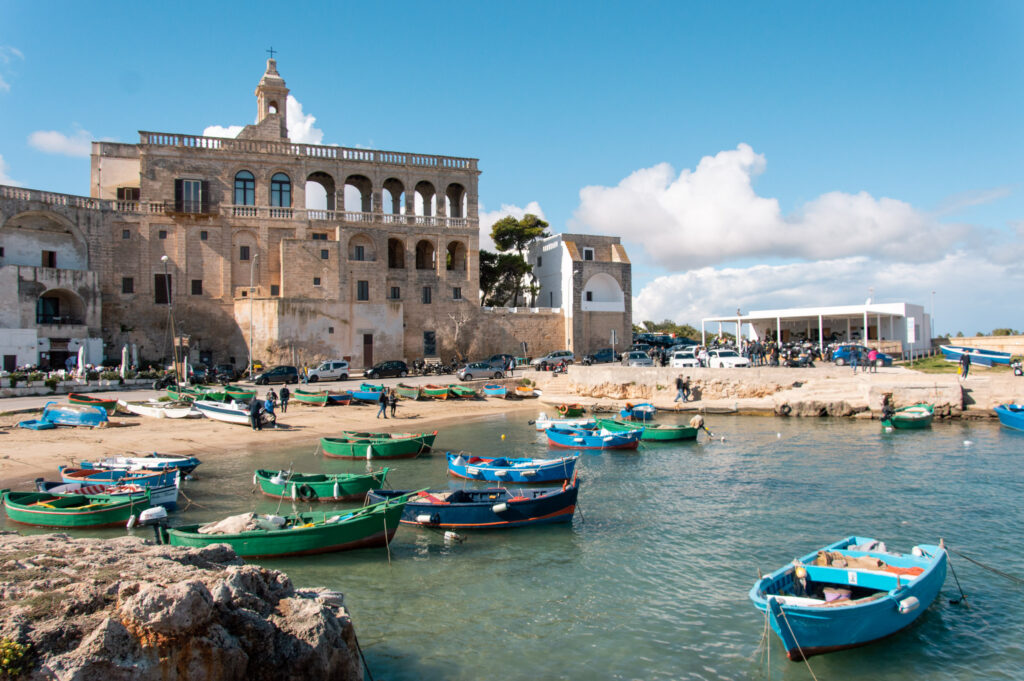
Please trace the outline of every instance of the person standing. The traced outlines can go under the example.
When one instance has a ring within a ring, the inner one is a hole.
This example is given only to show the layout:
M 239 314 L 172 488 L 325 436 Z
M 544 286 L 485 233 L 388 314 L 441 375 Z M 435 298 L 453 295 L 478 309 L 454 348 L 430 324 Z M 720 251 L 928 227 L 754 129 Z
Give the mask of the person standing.
M 686 400 L 684 396 L 684 384 L 683 377 L 681 374 L 677 376 L 677 378 L 675 382 L 677 390 L 677 394 L 673 402 L 677 402 L 681 400 L 685 402 Z
M 514 377 L 515 360 L 513 357 L 509 357 L 507 364 L 507 370 L 509 377 Z
M 389 407 L 391 418 L 396 418 L 396 411 L 398 400 L 396 391 L 393 387 L 388 394 L 387 402 Z
M 970 355 L 966 350 L 961 354 L 959 362 L 961 378 L 965 380 L 968 376 L 971 365 L 971 360 Z
M 282 413 L 286 413 L 287 411 L 288 400 L 290 399 L 290 391 L 286 385 L 284 385 L 280 393 L 280 402 L 282 410 Z
M 875 348 L 871 348 L 868 353 L 867 362 L 868 360 L 868 368 L 867 370 L 871 373 L 877 373 L 877 366 L 878 352 Z
M 378 401 L 379 409 L 376 418 L 381 418 L 382 414 L 384 419 L 387 419 L 388 394 L 387 390 L 382 390 L 379 395 Z
M 690 382 L 688 376 L 685 376 L 683 379 L 682 389 L 683 401 L 684 403 L 689 401 L 690 393 Z
M 254 394 L 249 403 L 249 412 L 252 430 L 257 431 L 262 430 L 261 417 L 262 403 L 257 394 Z
M 277 428 L 276 417 L 274 414 L 276 395 L 272 389 L 268 393 L 263 405 L 263 409 L 268 415 L 268 422 L 272 423 L 274 428 Z
M 850 363 L 852 367 L 854 375 L 856 374 L 860 357 L 860 350 L 856 347 L 850 347 Z

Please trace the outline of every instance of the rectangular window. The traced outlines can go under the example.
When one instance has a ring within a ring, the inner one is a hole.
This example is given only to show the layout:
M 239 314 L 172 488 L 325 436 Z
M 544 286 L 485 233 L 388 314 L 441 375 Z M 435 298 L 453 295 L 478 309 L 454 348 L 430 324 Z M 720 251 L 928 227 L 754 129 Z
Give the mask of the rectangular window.
M 586 294 L 586 301 L 591 302 L 593 301 L 593 292 L 591 291 L 587 291 Z
M 461 300 L 462 296 L 461 287 L 453 287 L 452 292 L 452 298 L 455 300 Z
M 159 230 L 158 234 L 158 238 L 161 240 L 165 240 L 167 237 L 167 231 L 165 230 Z
M 122 201 L 138 201 L 140 198 L 140 188 L 134 187 L 119 187 L 117 190 L 117 200 Z
M 279 285 L 271 285 L 270 288 L 270 292 L 271 296 L 279 296 L 280 294 L 280 289 Z
M 130 294 L 134 293 L 134 281 L 132 277 L 122 277 L 122 294 Z
M 321 285 L 321 278 L 319 277 L 314 277 L 313 280 L 313 286 L 318 287 Z
M 329 326 L 328 329 L 328 334 L 334 334 L 334 328 L 333 326 Z
M 182 194 L 182 208 L 181 212 L 190 213 L 202 213 L 202 181 L 198 180 L 181 180 Z
M 542 265 L 542 256 L 538 256 L 537 261 L 537 266 L 539 269 Z
M 191 280 L 191 295 L 202 295 L 203 291 L 202 280 L 197 280 L 193 279 L 195 280 Z
M 424 356 L 433 356 L 437 354 L 436 339 L 436 333 L 433 331 L 423 331 L 423 340 Z
M 312 239 L 315 240 L 319 240 L 326 241 L 327 239 L 327 234 L 325 233 L 313 233 L 312 235 Z
M 594 261 L 594 249 L 589 247 L 583 247 L 583 259 L 586 261 Z
M 201 230 L 200 233 L 200 240 L 203 241 L 207 241 L 208 239 L 208 232 L 205 230 Z
M 239 257 L 240 261 L 250 261 L 250 246 L 240 246 Z
M 362 245 L 355 245 L 354 248 L 354 260 L 359 261 L 365 261 L 365 247 Z
M 389 297 L 393 300 L 397 300 L 401 298 L 400 287 L 396 286 L 392 286 L 390 289 L 390 293 Z
M 130 239 L 131 235 L 131 231 L 127 229 L 123 229 L 122 232 L 122 239 L 126 240 Z
M 422 304 L 431 304 L 432 292 L 431 287 L 422 287 Z
M 358 280 L 357 283 L 357 301 L 369 301 L 369 282 L 364 280 Z
M 41 266 L 44 267 L 57 268 L 57 253 L 53 251 L 42 250 L 42 259 Z
M 320 257 L 325 260 L 329 259 L 329 251 L 326 249 L 322 249 L 320 252 Z
M 169 304 L 171 295 L 172 279 L 172 275 L 154 274 L 154 300 L 155 304 Z

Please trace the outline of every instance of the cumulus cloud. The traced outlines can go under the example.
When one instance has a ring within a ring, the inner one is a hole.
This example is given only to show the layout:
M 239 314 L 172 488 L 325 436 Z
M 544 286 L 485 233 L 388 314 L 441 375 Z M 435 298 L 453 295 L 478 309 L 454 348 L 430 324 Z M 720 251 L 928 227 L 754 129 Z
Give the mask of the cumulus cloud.
M 998 264 L 981 255 L 960 250 L 929 263 L 884 263 L 865 256 L 778 265 L 760 265 L 743 268 L 702 268 L 655 278 L 633 298 L 633 321 L 670 319 L 699 326 L 702 317 L 729 315 L 738 308 L 744 311 L 825 305 L 858 305 L 868 298 L 871 288 L 876 302 L 911 302 L 929 307 L 932 290 L 936 292 L 936 332 L 976 331 L 1013 324 L 1006 317 L 1005 301 L 1019 299 L 1024 291 L 1024 268 L 1015 263 Z M 989 289 L 996 280 L 1006 295 L 977 297 L 976 291 Z M 951 324 L 970 324 L 969 329 L 954 328 Z M 950 310 L 948 318 L 942 310 Z
M 291 141 L 301 143 L 314 144 L 318 145 L 322 143 L 324 132 L 315 127 L 316 117 L 311 114 L 304 114 L 302 104 L 290 94 L 287 99 L 286 109 L 288 122 L 288 135 Z
M 201 135 L 209 137 L 234 138 L 243 130 L 244 126 L 236 125 L 226 126 L 213 125 L 205 127 Z
M 941 257 L 951 244 L 963 240 L 972 229 L 965 225 L 940 223 L 905 202 L 889 198 L 875 198 L 867 193 L 828 192 L 809 202 L 792 215 L 783 215 L 778 200 L 757 195 L 752 180 L 766 170 L 766 158 L 744 143 L 735 148 L 702 158 L 694 170 L 686 169 L 678 174 L 667 162 L 633 172 L 615 187 L 587 186 L 580 191 L 580 203 L 569 226 L 574 230 L 626 235 L 628 240 L 644 249 L 655 264 L 674 269 L 718 264 L 749 257 L 816 260 L 865 255 L 886 259 L 897 257 L 922 262 Z
M 499 210 L 491 211 L 486 211 L 482 202 L 479 207 L 480 240 L 480 249 L 494 252 L 496 248 L 491 237 L 491 230 L 495 222 L 507 216 L 511 216 L 517 219 L 521 219 L 527 214 L 532 214 L 546 220 L 543 210 L 537 201 L 531 201 L 524 207 L 507 204 L 502 204 Z
M 14 186 L 21 186 L 21 183 L 8 176 L 9 166 L 5 160 L 4 160 L 2 155 L 0 155 L 0 184 Z
M 45 153 L 56 154 L 74 157 L 88 157 L 91 152 L 92 134 L 78 127 L 72 135 L 67 135 L 58 131 L 35 131 L 29 135 L 28 142 L 30 146 Z
M 11 88 L 10 84 L 5 78 L 5 73 L 13 61 L 18 60 L 23 60 L 24 56 L 22 52 L 12 46 L 0 45 L 0 91 L 9 92 Z

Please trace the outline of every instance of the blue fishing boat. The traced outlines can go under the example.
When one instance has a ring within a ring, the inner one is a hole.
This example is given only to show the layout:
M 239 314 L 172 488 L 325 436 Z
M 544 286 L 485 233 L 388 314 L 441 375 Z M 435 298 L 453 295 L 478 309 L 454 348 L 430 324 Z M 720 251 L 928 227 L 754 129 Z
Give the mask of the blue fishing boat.
M 551 445 L 561 447 L 575 449 L 637 449 L 643 432 L 642 427 L 632 431 L 614 432 L 602 429 L 570 428 L 550 428 L 545 431 Z
M 58 426 L 97 427 L 108 423 L 108 416 L 106 410 L 100 407 L 85 405 L 61 403 L 50 401 L 45 404 L 42 416 L 38 419 L 22 421 L 18 423 L 20 427 L 38 430 L 48 429 Z
M 644 422 L 651 420 L 654 416 L 656 409 L 651 403 L 643 403 L 635 405 L 627 403 L 624 409 L 620 410 L 619 414 L 624 419 Z
M 361 402 L 376 403 L 380 400 L 381 391 L 361 390 L 356 391 L 352 391 L 351 394 L 353 400 Z
M 946 360 L 952 362 L 959 362 L 962 354 L 968 354 L 972 363 L 985 366 L 991 366 L 994 364 L 1009 365 L 1011 357 L 1011 353 L 988 350 L 980 348 L 948 345 L 941 345 L 940 348 Z
M 350 391 L 343 391 L 335 392 L 328 392 L 327 399 L 328 404 L 344 406 L 349 404 L 353 398 L 353 393 Z
M 486 397 L 496 397 L 503 398 L 507 397 L 507 390 L 506 386 L 495 384 L 484 384 L 483 390 Z
M 1024 405 L 1016 404 L 1003 404 L 994 408 L 999 420 L 1002 425 L 1015 430 L 1024 431 Z
M 504 488 L 491 488 L 479 490 L 441 490 L 420 492 L 411 496 L 402 513 L 401 523 L 436 528 L 463 529 L 500 529 L 530 525 L 571 522 L 575 509 L 579 485 L 575 482 L 558 487 L 511 491 Z M 367 494 L 367 503 L 371 504 L 400 497 L 408 493 L 394 490 L 373 490 Z
M 61 481 L 47 481 L 38 477 L 35 482 L 37 491 L 60 495 L 69 494 L 90 495 L 103 494 L 115 497 L 143 498 L 148 490 L 150 495 L 149 503 L 154 506 L 163 506 L 169 511 L 176 510 L 179 490 L 179 483 L 177 479 L 173 485 L 147 487 L 133 483 L 127 484 L 118 484 L 77 482 L 69 483 Z
M 914 547 L 909 555 L 888 552 L 883 543 L 870 538 L 851 536 L 808 554 L 758 580 L 748 593 L 755 606 L 765 613 L 769 623 L 784 645 L 789 659 L 800 660 L 811 656 L 864 645 L 888 636 L 908 626 L 930 606 L 944 583 L 947 566 L 947 556 L 945 547 L 922 544 Z
M 78 468 L 84 469 L 110 469 L 133 470 L 145 469 L 156 470 L 166 470 L 176 468 L 184 475 L 191 473 L 202 462 L 195 456 L 161 456 L 155 452 L 149 455 L 135 457 L 123 456 L 109 457 L 95 461 L 79 461 Z
M 175 484 L 180 474 L 176 468 L 162 471 L 150 470 L 125 470 L 72 468 L 67 466 L 59 466 L 62 481 L 69 483 L 79 482 L 93 484 L 136 484 L 145 487 L 161 487 Z
M 579 455 L 564 457 L 556 459 L 522 458 L 509 458 L 505 457 L 487 458 L 448 453 L 447 457 L 449 474 L 458 478 L 504 483 L 545 483 L 558 482 L 572 478 Z

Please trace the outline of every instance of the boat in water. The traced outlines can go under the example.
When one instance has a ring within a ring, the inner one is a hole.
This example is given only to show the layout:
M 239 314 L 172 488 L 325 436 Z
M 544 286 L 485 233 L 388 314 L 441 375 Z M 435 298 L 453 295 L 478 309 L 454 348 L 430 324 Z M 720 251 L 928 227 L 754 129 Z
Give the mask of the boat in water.
M 48 492 L 7 492 L 3 494 L 3 505 L 9 519 L 19 523 L 38 526 L 62 528 L 90 528 L 123 525 L 136 513 L 151 507 L 149 491 L 140 496 L 114 496 L 103 494 L 86 495 L 82 494 L 61 495 Z
M 146 487 L 160 487 L 177 484 L 181 474 L 177 469 L 158 470 L 90 469 L 59 466 L 59 470 L 62 481 L 67 483 L 104 484 L 134 484 Z
M 753 604 L 764 613 L 771 627 L 782 642 L 790 660 L 801 660 L 816 655 L 864 645 L 886 637 L 908 626 L 924 613 L 935 599 L 944 582 L 947 568 L 947 553 L 942 545 L 919 544 L 908 554 L 889 553 L 883 543 L 871 538 L 850 536 L 797 559 L 758 580 L 748 594 Z
M 580 418 L 549 418 L 545 412 L 540 412 L 537 418 L 532 422 L 538 431 L 545 430 L 552 428 L 593 428 L 596 424 L 595 419 L 586 417 Z
M 155 452 L 145 456 L 120 456 L 108 457 L 94 461 L 80 461 L 77 466 L 82 469 L 106 469 L 135 470 L 144 469 L 157 470 L 178 469 L 184 475 L 191 473 L 202 463 L 196 456 L 177 456 L 161 455 Z
M 969 355 L 972 364 L 976 364 L 984 366 L 1001 365 L 1009 365 L 1011 357 L 1011 353 L 983 349 L 971 347 L 948 345 L 941 345 L 940 349 L 947 361 L 954 362 L 959 362 L 963 354 Z
M 602 429 L 570 428 L 550 428 L 545 431 L 551 445 L 559 447 L 575 449 L 634 449 L 638 448 L 644 429 L 641 427 L 630 431 L 619 431 L 615 432 Z
M 698 428 L 680 424 L 644 424 L 641 441 L 663 441 L 696 440 L 699 430 Z M 597 427 L 612 432 L 622 432 L 636 430 L 638 425 L 634 422 L 630 422 L 614 419 L 599 418 L 596 423 Z
M 385 467 L 377 471 L 364 474 L 312 474 L 283 471 L 257 470 L 254 474 L 253 483 L 258 486 L 263 494 L 270 497 L 306 501 L 331 502 L 361 500 L 369 490 L 382 488 L 389 470 Z
M 633 404 L 627 403 L 624 409 L 620 410 L 620 415 L 623 419 L 644 422 L 652 420 L 656 412 L 656 407 L 649 403 Z
M 124 484 L 116 484 L 84 482 L 47 481 L 42 478 L 36 478 L 35 483 L 37 491 L 63 495 L 72 494 L 87 495 L 107 495 L 113 497 L 142 497 L 148 492 L 150 497 L 150 506 L 162 506 L 170 511 L 176 510 L 180 486 L 180 478 L 175 479 L 174 484 L 148 487 L 132 483 Z
M 391 459 L 414 458 L 423 452 L 430 450 L 438 431 L 427 433 L 385 433 L 363 432 L 344 432 L 336 437 L 321 437 L 320 448 L 325 457 L 347 459 Z
M 934 405 L 921 403 L 894 410 L 886 419 L 884 415 L 881 424 L 884 429 L 922 429 L 930 426 L 934 417 Z
M 1024 405 L 1016 404 L 1002 404 L 994 408 L 1000 423 L 1004 426 L 1015 430 L 1024 431 Z
M 551 459 L 498 457 L 490 458 L 459 454 L 447 453 L 448 473 L 457 478 L 503 483 L 546 483 L 557 482 L 572 479 L 579 455 Z

